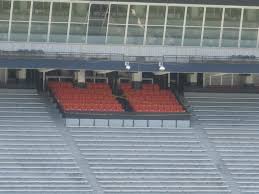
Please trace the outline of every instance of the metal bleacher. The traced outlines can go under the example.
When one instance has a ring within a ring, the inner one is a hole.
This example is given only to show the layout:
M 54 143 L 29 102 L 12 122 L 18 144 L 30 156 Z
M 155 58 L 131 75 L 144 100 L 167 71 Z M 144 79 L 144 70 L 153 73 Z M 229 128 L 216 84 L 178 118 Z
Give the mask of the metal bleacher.
M 219 159 L 218 164 L 224 172 L 224 176 L 228 177 L 228 181 L 236 191 L 232 193 L 251 194 L 259 193 L 259 123 L 259 94 L 221 93 L 184 93 L 193 110 L 194 118 L 194 128 L 200 129 L 204 133 L 204 137 L 207 138 L 207 143 L 214 155 L 217 155 Z
M 259 94 L 227 94 L 205 93 L 184 93 L 193 114 L 191 128 L 147 128 L 133 127 L 129 128 L 93 127 L 68 128 L 64 126 L 64 122 L 56 108 L 47 98 L 33 90 L 22 90 L 0 89 L 0 193 L 35 194 L 61 193 L 78 194 L 82 193 L 101 194 L 142 194 L 151 193 L 158 194 L 162 193 L 179 194 L 252 194 L 259 193 L 259 173 L 258 169 L 259 153 L 259 128 Z
M 91 170 L 104 192 L 110 194 L 121 193 L 126 194 L 134 193 L 138 194 L 147 193 L 160 193 L 217 194 L 229 193 L 229 189 L 224 183 L 221 176 L 218 172 L 216 167 L 206 153 L 206 149 L 201 146 L 198 138 L 192 128 L 180 129 L 164 129 L 116 128 L 70 128 L 70 132 L 74 141 L 76 142 L 81 153 L 89 164 Z
M 15 89 L 0 89 L 0 193 L 8 194 L 9 193 L 26 194 L 30 193 L 32 194 L 41 193 L 39 194 L 58 193 L 83 194 L 92 193 L 93 190 L 89 184 L 86 177 L 82 174 L 60 133 L 51 115 L 53 110 L 47 105 L 46 100 L 37 94 L 35 90 Z

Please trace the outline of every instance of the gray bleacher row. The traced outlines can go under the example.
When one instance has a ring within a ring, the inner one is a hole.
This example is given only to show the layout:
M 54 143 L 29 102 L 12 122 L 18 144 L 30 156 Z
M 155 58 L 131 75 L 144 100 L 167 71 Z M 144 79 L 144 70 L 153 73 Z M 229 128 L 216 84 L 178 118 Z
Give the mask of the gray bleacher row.
M 210 147 L 213 148 L 212 153 L 214 155 L 218 155 L 222 170 L 224 173 L 224 177 L 229 176 L 229 179 L 232 183 L 232 193 L 249 194 L 259 194 L 259 188 L 259 141 L 259 94 L 235 93 L 237 94 L 229 93 L 185 93 L 185 96 L 191 105 L 193 113 L 196 119 L 193 122 L 193 128 L 200 129 L 204 132 Z
M 0 193 L 7 194 L 52 194 L 56 193 L 69 194 L 91 194 L 96 193 L 88 180 L 81 171 L 72 154 L 67 143 L 58 129 L 56 120 L 52 116 L 52 114 L 58 114 L 57 110 L 53 109 L 53 107 L 48 105 L 47 99 L 37 94 L 36 90 L 16 89 L 0 89 L 0 168 Z
M 190 120 L 142 120 L 122 119 L 87 119 L 67 118 L 65 119 L 66 127 L 117 127 L 139 127 L 144 128 L 148 127 L 159 128 L 186 128 L 190 127 Z

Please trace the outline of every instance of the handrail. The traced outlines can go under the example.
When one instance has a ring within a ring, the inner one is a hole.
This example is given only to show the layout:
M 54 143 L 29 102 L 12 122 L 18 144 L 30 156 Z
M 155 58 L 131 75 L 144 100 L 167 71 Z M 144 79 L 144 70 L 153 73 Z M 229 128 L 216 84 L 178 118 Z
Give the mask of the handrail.
M 259 64 L 259 57 L 252 55 L 234 55 L 226 57 L 216 56 L 211 56 L 189 55 L 191 56 L 183 55 L 175 55 L 153 56 L 130 56 L 119 53 L 87 53 L 65 52 L 44 52 L 40 50 L 32 50 L 4 51 L 0 50 L 0 57 L 22 58 L 24 59 L 28 58 L 33 59 L 49 59 L 70 60 L 74 60 L 97 61 L 126 61 L 131 63 L 152 64 L 160 62 L 166 63 L 183 64 L 189 63 L 200 64 L 240 64 L 244 63 Z

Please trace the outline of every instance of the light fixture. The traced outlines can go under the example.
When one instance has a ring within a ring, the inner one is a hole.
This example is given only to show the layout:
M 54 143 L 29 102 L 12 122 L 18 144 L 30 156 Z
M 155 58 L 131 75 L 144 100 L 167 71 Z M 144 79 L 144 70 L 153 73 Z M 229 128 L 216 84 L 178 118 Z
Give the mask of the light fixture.
M 130 71 L 131 67 L 129 62 L 125 62 L 125 67 L 128 71 L 129 69 Z
M 165 71 L 165 66 L 164 68 L 163 62 L 160 61 L 158 64 L 160 72 L 161 71 Z

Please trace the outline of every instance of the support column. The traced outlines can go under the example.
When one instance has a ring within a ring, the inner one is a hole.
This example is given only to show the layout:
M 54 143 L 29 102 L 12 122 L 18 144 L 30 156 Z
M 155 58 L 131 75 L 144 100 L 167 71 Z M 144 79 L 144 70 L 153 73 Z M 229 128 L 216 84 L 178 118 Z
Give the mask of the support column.
M 73 83 L 76 84 L 78 79 L 78 72 L 76 71 L 74 71 L 73 75 L 74 73 L 74 76 Z
M 197 73 L 191 73 L 193 74 L 189 74 L 189 81 L 192 87 L 193 86 L 197 86 Z
M 255 86 L 254 85 L 253 75 L 251 74 L 249 75 L 247 75 L 245 81 L 245 85 L 249 87 L 251 86 Z
M 8 70 L 6 69 L 0 69 L 0 81 L 1 85 L 5 85 L 7 83 L 8 77 Z
M 132 88 L 136 90 L 141 89 L 142 85 L 142 72 L 135 72 L 137 73 L 132 73 Z
M 18 84 L 22 84 L 26 83 L 26 69 L 19 69 L 21 70 L 17 70 L 16 73 L 16 77 L 18 81 Z
M 82 88 L 84 88 L 86 86 L 85 79 L 85 70 L 81 70 L 75 73 L 78 75 L 76 76 L 77 82 L 77 87 Z

